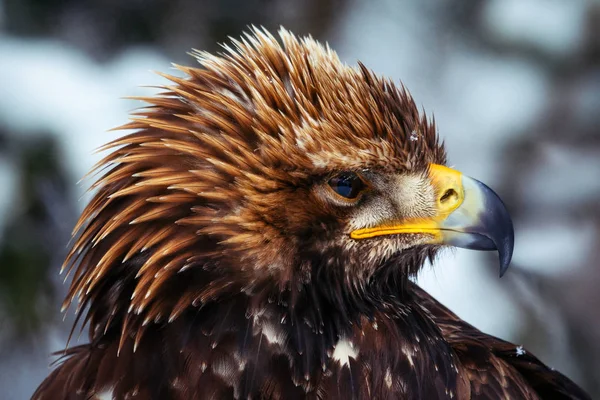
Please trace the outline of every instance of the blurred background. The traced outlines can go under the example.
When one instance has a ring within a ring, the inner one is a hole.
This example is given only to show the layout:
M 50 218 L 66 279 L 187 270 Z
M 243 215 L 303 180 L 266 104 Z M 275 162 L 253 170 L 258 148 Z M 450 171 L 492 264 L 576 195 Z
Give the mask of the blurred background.
M 280 26 L 329 42 L 344 61 L 354 65 L 358 59 L 377 72 L 402 81 L 428 113 L 434 114 L 452 166 L 491 185 L 504 199 L 515 220 L 516 238 L 514 264 L 503 279 L 498 279 L 496 254 L 462 251 L 447 252 L 418 278 L 419 283 L 463 318 L 484 331 L 525 346 L 552 367 L 562 371 L 589 391 L 593 398 L 600 398 L 600 107 L 600 0 L 457 0 L 453 1 L 335 0 L 0 0 L 0 389 L 6 399 L 27 399 L 49 371 L 50 353 L 64 347 L 73 316 L 59 313 L 66 287 L 58 273 L 76 219 L 90 196 L 84 193 L 91 182 L 76 183 L 99 158 L 94 149 L 120 134 L 106 130 L 126 122 L 128 112 L 142 105 L 119 97 L 152 94 L 153 89 L 139 87 L 164 83 L 152 70 L 172 72 L 170 62 L 192 65 L 196 62 L 185 53 L 193 48 L 218 51 L 217 43 L 240 35 L 250 24 L 263 25 L 273 31 Z

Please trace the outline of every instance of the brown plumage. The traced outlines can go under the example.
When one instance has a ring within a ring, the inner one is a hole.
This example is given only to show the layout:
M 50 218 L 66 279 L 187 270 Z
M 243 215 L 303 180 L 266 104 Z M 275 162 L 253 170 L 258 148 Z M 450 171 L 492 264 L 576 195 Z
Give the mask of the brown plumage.
M 430 230 L 405 231 L 408 221 L 437 220 L 444 201 L 460 198 L 447 212 L 462 208 L 463 186 L 440 194 L 436 171 L 442 171 L 446 156 L 433 123 L 420 113 L 406 90 L 374 75 L 362 65 L 354 69 L 341 63 L 334 52 L 309 38 L 300 40 L 282 29 L 282 46 L 266 32 L 256 30 L 218 56 L 195 51 L 202 68 L 177 67 L 186 77 L 165 76 L 173 83 L 157 96 L 141 99 L 150 104 L 123 127 L 134 132 L 103 147 L 111 152 L 94 169 L 101 176 L 92 187 L 97 191 L 75 227 L 76 239 L 64 266 L 73 280 L 64 306 L 77 302 L 77 314 L 89 328 L 89 344 L 69 348 L 33 397 L 39 399 L 324 398 L 427 398 L 588 398 L 572 381 L 545 366 L 529 353 L 519 354 L 515 346 L 481 333 L 455 316 L 409 280 L 428 258 L 433 259 L 441 245 L 458 243 Z M 476 248 L 491 248 L 490 241 L 482 238 Z

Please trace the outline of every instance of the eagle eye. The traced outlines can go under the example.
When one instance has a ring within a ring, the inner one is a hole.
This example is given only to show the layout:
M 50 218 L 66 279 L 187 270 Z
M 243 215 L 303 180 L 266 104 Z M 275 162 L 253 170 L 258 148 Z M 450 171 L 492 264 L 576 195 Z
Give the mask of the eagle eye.
M 361 178 L 357 174 L 353 172 L 343 172 L 331 178 L 328 182 L 328 184 L 333 191 L 337 194 L 347 199 L 352 200 L 356 199 L 360 193 L 364 190 L 365 184 Z

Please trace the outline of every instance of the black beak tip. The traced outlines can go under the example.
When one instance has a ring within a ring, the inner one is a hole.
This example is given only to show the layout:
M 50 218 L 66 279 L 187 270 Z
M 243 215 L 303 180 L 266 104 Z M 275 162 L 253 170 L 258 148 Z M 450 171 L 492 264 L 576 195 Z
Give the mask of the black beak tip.
M 508 269 L 509 267 L 509 263 L 506 263 L 502 261 L 500 263 L 499 273 L 499 277 L 502 278 Z
M 499 272 L 499 276 L 501 279 L 508 269 L 512 258 L 514 246 L 514 232 L 512 228 L 512 221 L 510 224 L 510 232 L 505 238 L 501 246 L 498 247 L 500 265 Z
M 499 259 L 500 263 L 499 274 L 500 278 L 505 274 L 509 267 L 512 258 L 514 245 L 514 229 L 512 220 L 504 204 L 498 195 L 485 184 L 478 182 L 485 194 L 486 213 L 482 217 L 482 224 L 483 230 L 488 238 L 492 241 L 499 254 Z

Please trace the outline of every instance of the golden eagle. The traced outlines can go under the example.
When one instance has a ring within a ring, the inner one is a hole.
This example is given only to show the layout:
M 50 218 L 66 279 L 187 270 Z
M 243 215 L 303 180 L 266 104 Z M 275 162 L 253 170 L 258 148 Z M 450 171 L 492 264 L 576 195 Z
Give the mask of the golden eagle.
M 165 76 L 172 82 L 158 96 L 141 98 L 149 104 L 122 127 L 131 133 L 103 147 L 112 151 L 96 167 L 95 193 L 75 228 L 76 238 L 64 266 L 73 279 L 64 307 L 77 301 L 77 318 L 89 328 L 89 343 L 66 349 L 57 366 L 32 397 L 36 399 L 527 399 L 589 398 L 574 383 L 516 346 L 482 333 L 456 316 L 409 280 L 445 245 L 500 252 L 500 275 L 508 268 L 513 248 L 513 224 L 500 198 L 485 185 L 445 166 L 446 154 L 432 121 L 420 113 L 406 89 L 373 74 L 365 66 L 349 67 L 330 48 L 280 30 L 281 45 L 270 33 L 257 29 L 224 47 L 224 54 L 194 53 L 203 68 L 177 67 L 186 77 Z

